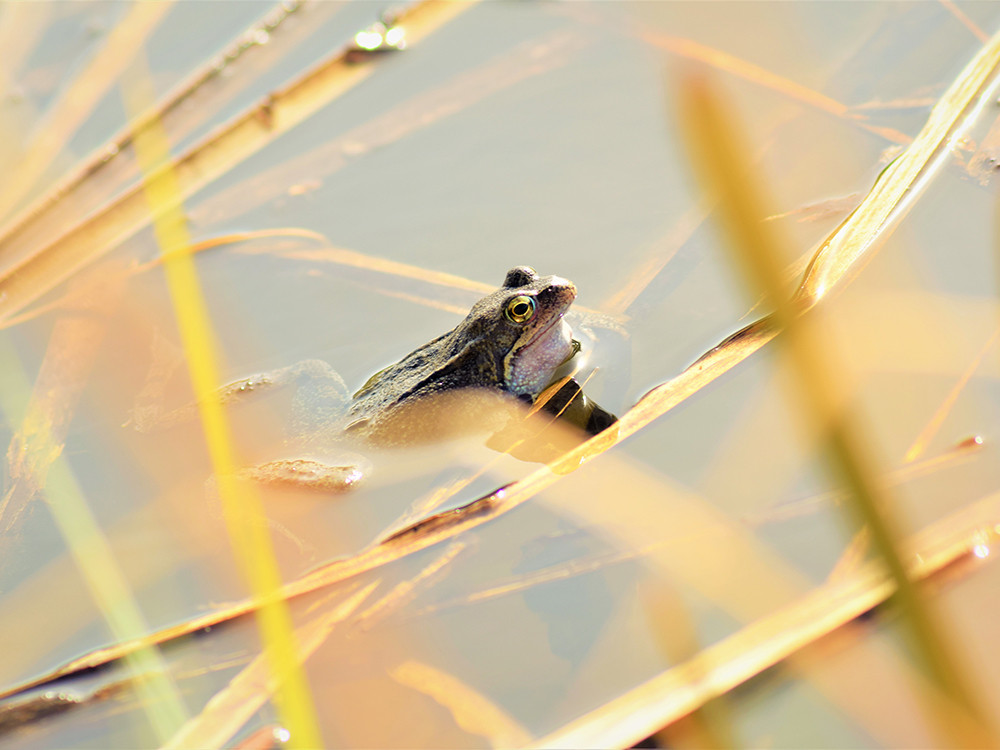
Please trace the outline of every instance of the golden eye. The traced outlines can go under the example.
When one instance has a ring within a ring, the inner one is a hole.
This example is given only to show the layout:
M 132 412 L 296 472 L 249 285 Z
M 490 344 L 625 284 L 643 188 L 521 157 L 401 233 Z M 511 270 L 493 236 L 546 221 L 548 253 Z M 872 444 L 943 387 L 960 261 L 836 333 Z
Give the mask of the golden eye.
M 536 305 L 534 298 L 523 295 L 519 295 L 508 301 L 505 310 L 506 317 L 512 322 L 516 324 L 522 324 L 528 321 L 534 316 Z

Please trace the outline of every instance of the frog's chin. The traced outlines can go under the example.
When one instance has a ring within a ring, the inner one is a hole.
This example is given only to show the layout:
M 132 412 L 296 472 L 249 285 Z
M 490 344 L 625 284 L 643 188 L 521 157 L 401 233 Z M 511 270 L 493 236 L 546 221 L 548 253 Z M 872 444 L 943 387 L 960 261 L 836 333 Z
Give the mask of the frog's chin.
M 527 395 L 534 397 L 547 385 L 556 369 L 575 353 L 572 342 L 572 331 L 560 314 L 552 322 L 535 334 L 529 342 L 509 355 L 505 364 L 507 385 L 509 390 L 518 396 Z

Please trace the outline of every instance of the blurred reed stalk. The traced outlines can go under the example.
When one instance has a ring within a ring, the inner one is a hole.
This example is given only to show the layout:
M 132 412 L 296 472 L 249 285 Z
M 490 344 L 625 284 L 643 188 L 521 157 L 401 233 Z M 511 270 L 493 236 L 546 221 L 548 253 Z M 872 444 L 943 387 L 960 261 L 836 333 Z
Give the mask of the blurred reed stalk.
M 694 658 L 704 650 L 688 606 L 668 582 L 668 577 L 664 576 L 660 581 L 640 586 L 639 592 L 645 614 L 657 644 L 670 664 L 690 664 L 690 684 L 706 684 L 710 678 L 708 664 Z M 739 747 L 738 736 L 729 707 L 729 697 L 725 694 L 709 697 L 691 711 L 658 730 L 653 736 L 659 746 L 666 748 L 716 750 Z
M 53 437 L 50 424 L 30 399 L 32 388 L 25 375 L 21 360 L 9 336 L 0 337 L 0 418 L 12 426 L 20 424 L 15 440 L 22 440 L 29 457 L 26 462 L 34 472 L 49 511 L 92 598 L 116 641 L 130 644 L 133 648 L 124 659 L 142 710 L 148 718 L 154 734 L 161 743 L 169 739 L 189 716 L 177 686 L 168 671 L 156 642 L 145 637 L 149 629 L 123 570 L 90 507 L 71 468 L 62 452 L 63 446 Z
M 260 497 L 251 483 L 236 482 L 238 462 L 227 417 L 215 393 L 220 381 L 217 364 L 217 348 L 191 250 L 192 245 L 183 208 L 183 194 L 171 161 L 167 135 L 154 118 L 136 129 L 134 137 L 135 152 L 145 180 L 142 185 L 164 260 L 163 264 L 208 448 L 227 527 L 236 560 L 252 594 L 260 606 L 256 613 L 265 659 L 276 687 L 275 702 L 280 718 L 290 734 L 290 748 L 319 748 L 322 742 L 311 691 L 299 657 L 299 649 L 288 606 L 279 594 L 282 584 Z M 135 63 L 122 89 L 127 109 L 135 117 L 153 100 L 152 78 L 143 61 Z M 180 731 L 185 735 L 191 726 L 187 723 Z
M 782 254 L 772 226 L 762 220 L 769 214 L 761 197 L 760 181 L 753 176 L 743 141 L 713 84 L 705 75 L 687 71 L 679 79 L 679 117 L 694 171 L 710 194 L 718 198 L 719 217 L 727 238 L 726 245 L 753 293 L 760 292 L 773 312 L 772 319 L 795 382 L 803 415 L 822 438 L 830 470 L 849 492 L 848 507 L 870 533 L 874 547 L 894 582 L 895 590 L 889 601 L 896 606 L 913 652 L 935 689 L 926 704 L 945 742 L 953 746 L 973 747 L 996 746 L 997 738 L 979 705 L 943 632 L 926 601 L 909 578 L 897 544 L 897 537 L 884 487 L 879 486 L 863 433 L 853 415 L 840 406 L 838 368 L 814 331 L 814 322 L 804 314 L 809 305 L 789 298 L 784 289 Z

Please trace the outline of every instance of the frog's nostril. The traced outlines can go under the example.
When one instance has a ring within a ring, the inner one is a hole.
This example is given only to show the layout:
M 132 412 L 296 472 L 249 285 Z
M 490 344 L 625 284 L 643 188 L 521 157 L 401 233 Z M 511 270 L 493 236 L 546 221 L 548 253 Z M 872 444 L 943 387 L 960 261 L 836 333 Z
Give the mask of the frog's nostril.
M 577 289 L 574 283 L 568 280 L 557 277 L 554 278 L 553 288 L 559 296 L 567 296 L 571 299 L 575 299 L 577 295 Z

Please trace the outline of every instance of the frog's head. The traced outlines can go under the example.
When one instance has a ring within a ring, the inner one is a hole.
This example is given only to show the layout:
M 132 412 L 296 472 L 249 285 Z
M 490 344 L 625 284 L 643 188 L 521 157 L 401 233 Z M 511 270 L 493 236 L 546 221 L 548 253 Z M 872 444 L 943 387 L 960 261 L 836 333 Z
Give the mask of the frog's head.
M 570 327 L 562 319 L 576 297 L 576 288 L 572 282 L 557 276 L 539 276 L 532 268 L 521 266 L 509 270 L 501 288 L 478 302 L 473 308 L 466 320 L 479 328 L 480 339 L 502 363 L 502 379 L 504 388 L 515 395 L 535 397 L 550 381 L 556 369 L 575 353 Z

